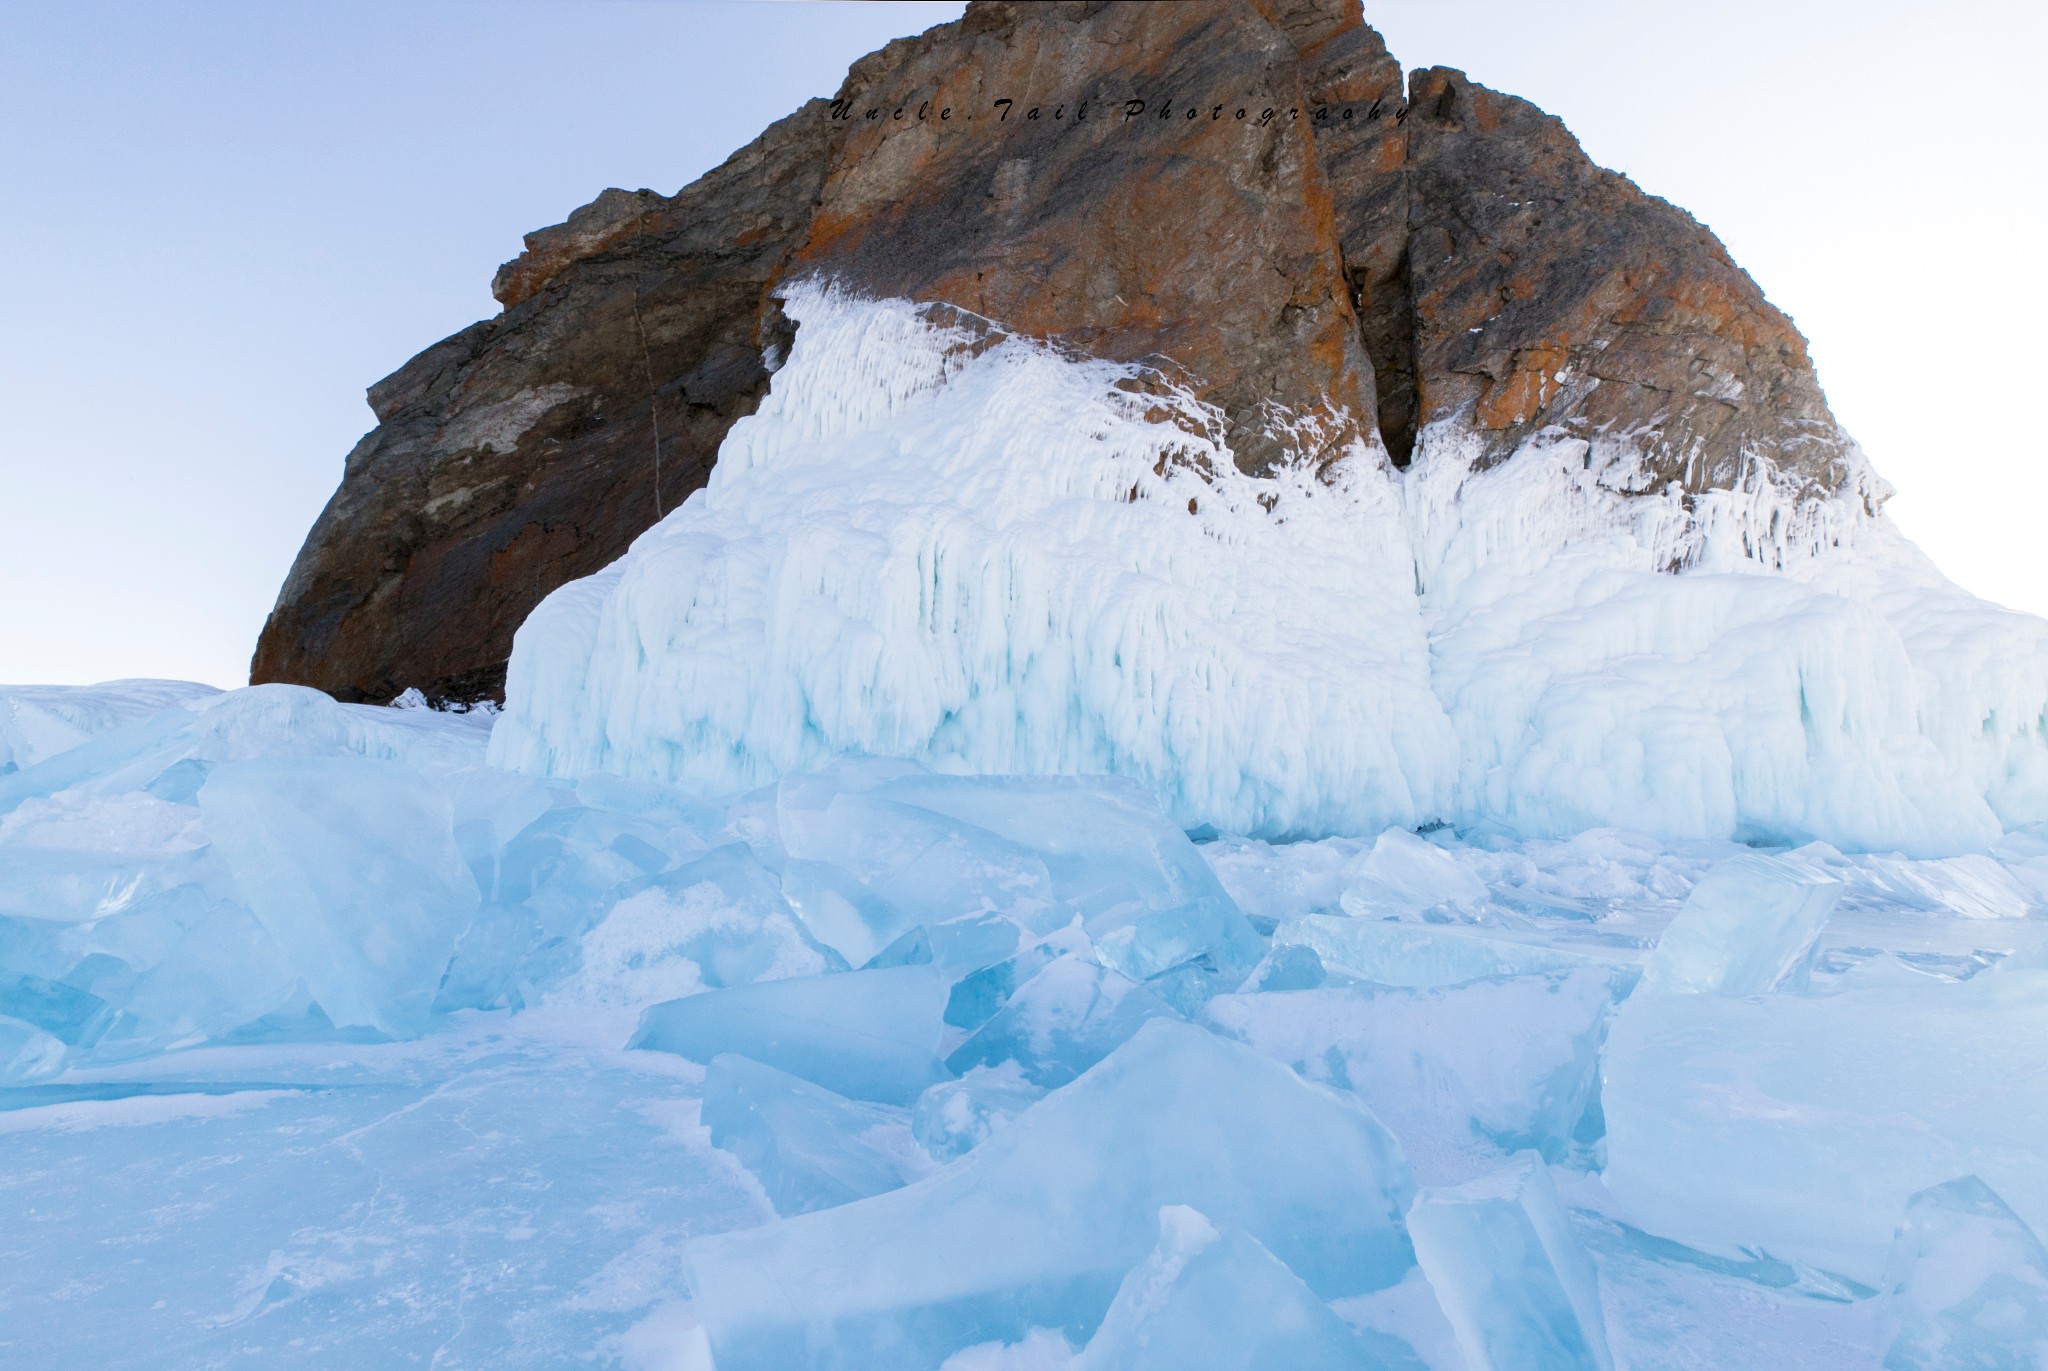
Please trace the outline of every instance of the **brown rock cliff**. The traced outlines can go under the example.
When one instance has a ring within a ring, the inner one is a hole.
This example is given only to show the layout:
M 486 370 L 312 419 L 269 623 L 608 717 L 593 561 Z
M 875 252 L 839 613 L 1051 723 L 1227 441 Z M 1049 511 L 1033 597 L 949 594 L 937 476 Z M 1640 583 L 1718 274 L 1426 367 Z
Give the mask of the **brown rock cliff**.
M 1232 452 L 1247 470 L 1326 458 L 1352 439 L 1380 442 L 1404 466 L 1429 425 L 1455 423 L 1477 437 L 1483 466 L 1546 429 L 1632 456 L 1633 489 L 1708 489 L 1766 473 L 1818 495 L 1842 484 L 1847 446 L 1826 408 L 1798 333 L 1691 216 L 1592 164 L 1554 117 L 1439 68 L 1403 74 L 1353 0 L 1209 0 L 1172 4 L 974 3 L 961 20 L 891 44 L 854 65 L 834 102 L 814 101 L 674 197 L 609 189 L 562 225 L 536 232 L 493 282 L 504 312 L 430 348 L 369 392 L 379 425 L 350 453 L 340 488 L 311 531 L 258 644 L 251 679 L 307 682 L 345 699 L 385 701 L 411 685 L 448 700 L 497 695 L 515 628 L 549 590 L 600 568 L 705 481 L 729 425 L 756 407 L 789 335 L 773 294 L 782 282 L 816 274 L 868 293 L 950 303 L 1093 356 L 1163 360 L 1225 413 Z

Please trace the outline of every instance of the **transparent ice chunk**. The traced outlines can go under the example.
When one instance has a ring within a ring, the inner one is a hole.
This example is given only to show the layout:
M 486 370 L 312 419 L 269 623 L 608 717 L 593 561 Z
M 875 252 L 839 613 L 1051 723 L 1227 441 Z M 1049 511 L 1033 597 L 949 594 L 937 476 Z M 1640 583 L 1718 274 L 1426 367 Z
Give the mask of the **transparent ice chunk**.
M 1045 1089 L 1027 1081 L 1018 1065 L 1011 1061 L 999 1067 L 976 1066 L 968 1069 L 959 1079 L 934 1084 L 920 1096 L 912 1112 L 912 1132 L 921 1146 L 936 1161 L 947 1162 L 972 1150 L 1045 1095 Z
M 1817 941 L 1842 893 L 1842 883 L 1795 859 L 1747 853 L 1716 863 L 1692 890 L 1675 920 L 1664 930 L 1646 971 L 1646 981 L 1657 988 L 1682 993 L 1759 994 L 1784 986 L 1802 988 L 1807 982 Z
M 1886 1371 L 1958 1371 L 1967 1367 L 1988 1371 L 2027 1371 L 2048 1366 L 2048 1252 L 2035 1234 L 1990 1187 L 1973 1175 L 1921 1190 L 1911 1198 L 1894 1242 L 1887 1273 L 1887 1315 L 1897 1330 L 1884 1359 Z
M 1595 1270 L 1573 1234 L 1544 1164 L 1531 1154 L 1510 1168 L 1454 1187 L 1422 1190 L 1409 1211 L 1408 1224 L 1416 1253 L 1472 1371 L 1612 1371 Z
M 264 759 L 215 765 L 199 795 L 200 808 L 214 851 L 225 863 L 243 900 L 331 1020 L 339 1027 L 362 1027 L 406 1037 L 423 1028 L 458 939 L 479 907 L 475 881 L 454 842 L 449 801 L 416 771 L 396 762 L 349 756 Z
M 1181 1015 L 1148 987 L 1082 956 L 1064 955 L 1053 960 L 1012 994 L 1002 1008 L 947 1057 L 947 1066 L 955 1073 L 1014 1061 L 1031 1084 L 1049 1089 L 1066 1084 L 1123 1044 L 1148 1020 Z
M 1075 1371 L 1184 1371 L 1197 1367 L 1225 1371 L 1379 1371 L 1386 1361 L 1369 1354 L 1355 1333 L 1292 1272 L 1253 1237 L 1237 1228 L 1220 1231 L 1199 1212 L 1185 1205 L 1167 1205 L 1159 1211 L 1159 1245 L 1125 1277 L 1107 1314 L 1075 1365 Z
M 714 1145 L 734 1154 L 758 1179 L 778 1214 L 786 1216 L 834 1206 L 894 1189 L 928 1168 L 914 1164 L 905 1110 L 850 1099 L 740 1055 L 722 1054 L 712 1059 L 706 1072 L 700 1117 Z
M 966 1155 L 921 1181 L 867 1200 L 753 1229 L 694 1240 L 688 1248 L 699 1308 L 720 1371 L 788 1371 L 791 1367 L 930 1371 L 963 1347 L 1023 1340 L 1033 1328 L 1057 1329 L 1076 1343 L 1095 1331 L 1125 1275 L 1157 1245 L 1159 1208 L 1184 1203 L 1257 1239 L 1325 1301 L 1392 1286 L 1413 1267 L 1401 1219 L 1413 1189 L 1396 1144 L 1354 1098 L 1305 1082 L 1279 1062 L 1188 1024 L 1157 1019 L 1091 1072 L 1039 1102 Z
M 928 1086 L 948 1075 L 937 1056 L 947 984 L 930 966 L 916 965 L 767 981 L 703 993 L 652 1006 L 645 1011 L 629 1046 L 671 1052 L 704 1064 L 723 1053 L 741 1054 L 853 1099 L 908 1106 Z
M 1381 985 L 1419 987 L 1447 986 L 1484 978 L 1618 966 L 1587 954 L 1485 934 L 1464 926 L 1426 924 L 1332 915 L 1310 915 L 1281 926 L 1275 936 L 1275 946 L 1296 943 L 1314 950 L 1325 969 Z
M 1445 907 L 1460 915 L 1487 901 L 1487 886 L 1450 853 L 1406 829 L 1392 828 L 1381 833 L 1367 857 L 1356 867 L 1356 882 L 1343 892 L 1339 902 L 1347 913 L 1366 918 L 1415 917 L 1426 911 Z

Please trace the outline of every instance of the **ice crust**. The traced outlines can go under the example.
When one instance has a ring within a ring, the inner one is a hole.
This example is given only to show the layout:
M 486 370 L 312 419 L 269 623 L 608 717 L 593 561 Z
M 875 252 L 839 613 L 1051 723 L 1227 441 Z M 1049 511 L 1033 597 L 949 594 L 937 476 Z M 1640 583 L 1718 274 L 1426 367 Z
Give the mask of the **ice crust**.
M 1145 783 L 1180 824 L 1255 835 L 1368 834 L 1437 818 L 1537 837 L 1619 824 L 1667 839 L 1736 837 L 1937 855 L 1984 849 L 2006 827 L 2048 819 L 2048 623 L 1979 602 L 1945 581 L 1877 511 L 1884 487 L 1860 462 L 1838 497 L 1802 503 L 1756 468 L 1732 491 L 1654 490 L 1606 446 L 1539 433 L 1508 461 L 1480 470 L 1475 438 L 1455 420 L 1430 426 L 1405 474 L 1363 442 L 1322 469 L 1242 476 L 1220 440 L 1221 417 L 1157 374 L 1086 359 L 904 301 L 870 301 L 812 282 L 786 294 L 797 338 L 759 411 L 731 429 L 709 482 L 605 571 L 553 593 L 519 631 L 492 762 L 544 775 L 619 772 L 731 794 L 852 751 L 915 758 L 944 771 L 1121 774 Z
M 1528 1366 L 2033 1366 L 2048 1334 L 2039 1232 L 2048 1231 L 2048 1102 L 2037 1046 L 2048 1037 L 2048 826 L 2010 830 L 1986 853 L 1939 858 L 1657 839 L 1613 829 L 1526 840 L 1494 824 L 1283 844 L 1227 835 L 1198 844 L 1132 779 L 937 775 L 905 760 L 846 756 L 734 798 L 606 773 L 544 778 L 487 767 L 476 718 L 339 705 L 311 691 L 271 687 L 180 699 L 0 779 L 0 1277 L 8 1352 L 26 1364 L 274 1366 L 278 1357 L 341 1365 L 476 1364 L 1075 1371 L 1075 1365 Z

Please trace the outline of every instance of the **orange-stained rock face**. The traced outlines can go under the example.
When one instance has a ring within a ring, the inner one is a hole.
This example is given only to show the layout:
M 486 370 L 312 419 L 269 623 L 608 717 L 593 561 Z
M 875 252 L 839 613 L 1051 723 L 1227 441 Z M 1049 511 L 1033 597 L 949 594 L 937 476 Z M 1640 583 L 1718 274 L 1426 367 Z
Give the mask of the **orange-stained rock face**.
M 1000 5 L 977 9 L 956 35 L 888 63 L 869 58 L 848 79 L 845 127 L 814 218 L 789 270 L 830 276 L 870 293 L 947 302 L 1118 361 L 1166 355 L 1231 417 L 1230 441 L 1242 465 L 1254 470 L 1290 455 L 1261 422 L 1262 406 L 1348 414 L 1353 433 L 1371 426 L 1371 376 L 1345 283 L 1328 188 L 1316 154 L 1298 50 L 1250 4 L 1073 6 Z M 1311 18 L 1343 11 L 1294 6 Z
M 1728 486 L 1759 465 L 1814 492 L 1839 485 L 1846 442 L 1828 414 L 1797 332 L 1695 220 L 1590 162 L 1557 119 L 1441 68 L 1404 75 L 1352 0 L 1196 0 L 1175 4 L 992 1 L 856 62 L 833 103 L 817 99 L 675 197 L 609 189 L 561 225 L 535 232 L 493 283 L 505 312 L 429 349 L 369 392 L 380 425 L 352 452 L 341 486 L 309 536 L 259 642 L 251 679 L 308 682 L 347 699 L 387 700 L 409 686 L 454 699 L 497 694 L 516 627 L 549 590 L 610 563 L 640 531 L 704 483 L 727 428 L 757 404 L 788 335 L 774 292 L 800 276 L 826 275 L 858 290 L 946 303 L 1094 356 L 1156 361 L 1225 410 L 1231 448 L 1245 469 L 1324 461 L 1361 438 L 1405 466 L 1431 424 L 1461 424 L 1493 463 L 1539 432 L 1627 447 L 1643 471 L 1641 488 Z

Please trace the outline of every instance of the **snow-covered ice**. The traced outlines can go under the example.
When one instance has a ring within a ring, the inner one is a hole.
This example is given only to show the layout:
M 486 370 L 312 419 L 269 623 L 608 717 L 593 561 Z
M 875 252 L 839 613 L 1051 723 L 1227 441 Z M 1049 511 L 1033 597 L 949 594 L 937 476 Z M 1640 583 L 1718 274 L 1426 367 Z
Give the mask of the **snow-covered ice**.
M 947 312 L 808 284 L 787 291 L 797 339 L 760 409 L 730 431 L 709 482 L 607 569 L 553 593 L 519 630 L 493 762 L 545 775 L 614 771 L 731 794 L 851 751 L 917 759 L 944 771 L 1120 774 L 1147 784 L 1181 825 L 1262 836 L 1369 833 L 1436 820 L 1552 837 L 1618 824 L 1667 839 L 1730 838 L 1945 855 L 1984 849 L 2007 827 L 2048 820 L 2048 623 L 1978 601 L 1947 582 L 1878 512 L 1885 488 L 1860 460 L 1838 496 L 1803 501 L 1755 467 L 1733 491 L 1647 490 L 1619 450 L 1539 433 L 1505 463 L 1481 469 L 1473 436 L 1450 421 L 1429 427 L 1405 473 L 1363 441 L 1322 469 L 1242 476 L 1221 439 L 1221 416 L 1157 373 L 1083 359 Z M 1416 898 L 1393 869 L 1384 891 Z

